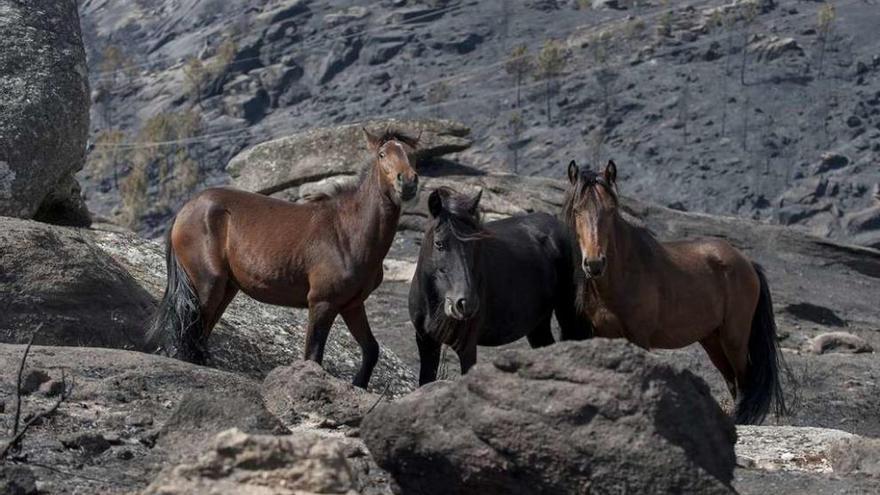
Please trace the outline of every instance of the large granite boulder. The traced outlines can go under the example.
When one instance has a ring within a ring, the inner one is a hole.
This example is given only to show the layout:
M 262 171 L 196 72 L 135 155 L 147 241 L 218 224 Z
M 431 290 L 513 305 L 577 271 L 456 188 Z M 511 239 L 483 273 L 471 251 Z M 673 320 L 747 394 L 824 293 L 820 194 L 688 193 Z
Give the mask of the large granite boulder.
M 37 327 L 42 326 L 34 342 L 40 344 L 90 346 L 122 348 L 141 348 L 145 322 L 149 319 L 155 304 L 150 294 L 140 286 L 126 270 L 94 242 L 90 231 L 56 226 L 28 220 L 0 217 L 0 343 L 25 343 Z
M 446 120 L 407 120 L 387 119 L 333 127 L 312 129 L 298 134 L 260 144 L 241 153 L 232 159 L 227 166 L 234 187 L 250 191 L 271 194 L 331 177 L 343 175 L 356 175 L 370 157 L 362 133 L 364 127 L 375 133 L 391 129 L 413 137 L 421 136 L 418 149 L 413 152 L 412 158 L 417 161 L 430 159 L 467 149 L 472 143 L 468 137 L 470 129 L 457 122 Z
M 532 351 L 506 350 L 490 363 L 478 365 L 457 382 L 438 382 L 378 408 L 364 419 L 361 427 L 364 440 L 380 466 L 390 472 L 405 493 L 496 493 L 519 494 L 581 493 L 729 493 L 735 465 L 734 444 L 737 438 L 732 422 L 713 399 L 703 380 L 625 342 L 597 339 L 586 342 L 566 343 Z
M 80 195 L 80 188 L 73 176 L 84 164 L 89 125 L 89 95 L 88 74 L 76 2 L 49 0 L 0 0 L 0 216 L 11 216 L 71 225 L 88 225 L 90 219 Z

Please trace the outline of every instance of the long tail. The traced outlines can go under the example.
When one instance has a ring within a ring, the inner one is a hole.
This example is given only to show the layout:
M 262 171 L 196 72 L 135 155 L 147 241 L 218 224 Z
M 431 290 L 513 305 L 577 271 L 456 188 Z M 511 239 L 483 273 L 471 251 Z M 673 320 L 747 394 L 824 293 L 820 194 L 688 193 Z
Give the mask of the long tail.
M 753 264 L 760 282 L 760 292 L 758 304 L 754 314 L 748 346 L 748 357 L 747 380 L 735 412 L 735 419 L 737 424 L 761 424 L 773 406 L 776 417 L 783 416 L 788 414 L 781 384 L 780 371 L 785 371 L 790 379 L 791 375 L 777 344 L 777 329 L 774 316 L 772 300 L 767 280 L 761 265 Z
M 180 264 L 171 244 L 171 231 L 174 224 L 173 220 L 166 236 L 167 283 L 163 299 L 158 307 L 146 336 L 146 350 L 153 352 L 161 352 L 178 359 L 201 364 L 205 363 L 208 357 L 204 340 L 202 336 L 203 324 L 198 296 L 188 276 Z

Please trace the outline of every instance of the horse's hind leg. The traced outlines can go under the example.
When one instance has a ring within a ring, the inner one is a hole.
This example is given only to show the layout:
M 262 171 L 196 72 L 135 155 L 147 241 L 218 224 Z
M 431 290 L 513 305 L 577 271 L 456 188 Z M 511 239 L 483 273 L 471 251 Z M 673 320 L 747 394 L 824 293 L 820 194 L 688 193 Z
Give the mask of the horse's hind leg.
M 213 310 L 213 316 L 209 319 L 205 319 L 205 329 L 204 333 L 206 338 L 219 321 L 226 309 L 238 292 L 238 288 L 231 282 L 227 282 L 225 288 L 224 292 L 218 304 L 214 305 Z
M 347 309 L 341 313 L 344 320 L 348 328 L 352 335 L 361 347 L 362 355 L 362 360 L 361 367 L 353 381 L 353 385 L 366 389 L 374 368 L 378 361 L 380 351 L 379 346 L 373 335 L 368 322 L 363 302 L 353 307 Z
M 720 330 L 720 343 L 724 353 L 733 370 L 736 381 L 737 396 L 741 397 L 745 388 L 749 386 L 747 374 L 748 364 L 748 346 L 751 329 L 751 313 L 747 317 L 738 315 L 730 318 L 730 321 L 726 321 Z
M 537 326 L 532 332 L 527 335 L 527 339 L 532 348 L 536 348 L 548 346 L 554 344 L 555 342 L 551 329 L 550 321 L 549 318 Z
M 722 346 L 719 332 L 715 331 L 703 340 L 699 341 L 715 367 L 720 371 L 735 402 L 737 397 L 736 382 L 736 376 L 733 368 L 726 355 Z
M 309 321 L 307 331 L 305 346 L 304 359 L 314 361 L 321 365 L 323 360 L 324 350 L 331 326 L 338 313 L 328 302 L 310 302 L 309 307 Z
M 210 358 L 207 346 L 207 340 L 211 332 L 237 291 L 236 287 L 231 287 L 224 273 L 212 276 L 203 276 L 194 284 L 199 298 L 203 325 L 198 334 L 194 333 L 191 344 L 199 354 L 198 363 L 203 364 Z

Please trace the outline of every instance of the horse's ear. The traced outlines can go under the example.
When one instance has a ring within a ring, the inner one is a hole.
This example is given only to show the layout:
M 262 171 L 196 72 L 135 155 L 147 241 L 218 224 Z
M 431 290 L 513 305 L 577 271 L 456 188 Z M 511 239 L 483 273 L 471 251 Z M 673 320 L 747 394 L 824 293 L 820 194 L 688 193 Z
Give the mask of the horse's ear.
M 483 193 L 483 189 L 481 187 L 473 198 L 472 197 L 468 211 L 470 215 L 475 216 L 479 211 L 479 204 Z
M 443 199 L 441 196 L 441 189 L 436 189 L 429 195 L 428 202 L 428 207 L 430 215 L 435 218 L 439 217 L 443 210 Z
M 381 139 L 370 132 L 364 127 L 362 129 L 366 139 L 369 149 L 373 151 L 378 150 L 380 143 Z
M 617 166 L 613 160 L 609 160 L 605 168 L 604 173 L 604 177 L 606 182 L 611 185 L 616 184 L 617 174 Z
M 569 163 L 568 170 L 568 177 L 571 184 L 576 184 L 579 172 L 579 169 L 574 159 Z

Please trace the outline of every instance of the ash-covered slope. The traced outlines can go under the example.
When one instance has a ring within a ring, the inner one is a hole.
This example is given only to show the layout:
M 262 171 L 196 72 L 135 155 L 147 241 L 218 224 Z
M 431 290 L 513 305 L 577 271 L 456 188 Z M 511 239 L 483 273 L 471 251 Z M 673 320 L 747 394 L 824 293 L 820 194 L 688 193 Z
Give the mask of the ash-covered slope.
M 227 181 L 222 167 L 242 148 L 303 129 L 382 117 L 448 117 L 470 125 L 476 145 L 459 160 L 483 170 L 513 171 L 515 159 L 520 174 L 559 177 L 570 158 L 594 161 L 612 157 L 625 164 L 629 195 L 684 210 L 744 216 L 803 226 L 815 233 L 874 246 L 880 241 L 878 211 L 873 191 L 880 179 L 880 38 L 875 35 L 880 9 L 862 0 L 841 0 L 825 25 L 820 22 L 821 3 L 790 0 L 662 2 L 658 1 L 618 2 L 620 9 L 575 8 L 584 2 L 548 0 L 388 0 L 380 2 L 323 0 L 264 0 L 252 1 L 86 0 L 81 8 L 95 90 L 94 129 L 121 128 L 123 143 L 157 142 L 137 132 L 151 116 L 194 108 L 200 115 L 200 129 L 187 135 L 183 148 L 199 157 L 202 185 Z M 523 77 L 518 108 L 516 78 L 504 69 L 513 47 L 523 43 L 534 58 L 551 38 L 562 42 L 564 61 L 549 84 L 530 73 Z M 92 210 L 108 215 L 120 201 L 110 172 L 85 174 Z M 141 215 L 154 234 L 188 193 L 184 190 L 164 196 Z M 160 168 L 152 164 L 150 200 L 159 196 Z M 194 58 L 205 73 L 194 91 L 191 65 Z M 126 63 L 107 59 L 107 47 L 119 48 Z M 118 172 L 124 177 L 133 160 L 124 160 Z

